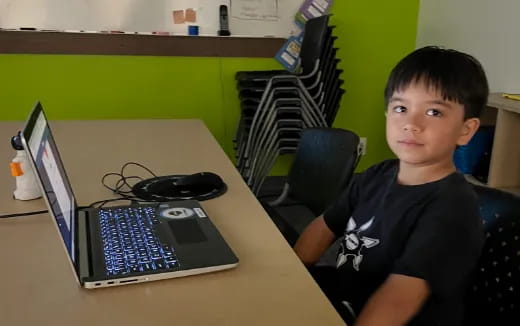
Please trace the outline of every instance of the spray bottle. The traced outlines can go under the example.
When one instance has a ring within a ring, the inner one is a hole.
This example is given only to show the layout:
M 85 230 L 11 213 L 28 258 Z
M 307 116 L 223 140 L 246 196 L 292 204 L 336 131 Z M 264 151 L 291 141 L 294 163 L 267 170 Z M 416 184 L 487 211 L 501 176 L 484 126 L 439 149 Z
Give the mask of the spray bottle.
M 23 144 L 21 143 L 20 132 L 17 135 L 11 138 L 11 145 L 16 151 L 16 155 L 10 164 L 12 174 L 16 179 L 16 188 L 14 192 L 14 198 L 20 200 L 32 200 L 41 197 L 41 190 L 36 180 L 33 169 L 29 162 L 28 154 L 23 149 Z

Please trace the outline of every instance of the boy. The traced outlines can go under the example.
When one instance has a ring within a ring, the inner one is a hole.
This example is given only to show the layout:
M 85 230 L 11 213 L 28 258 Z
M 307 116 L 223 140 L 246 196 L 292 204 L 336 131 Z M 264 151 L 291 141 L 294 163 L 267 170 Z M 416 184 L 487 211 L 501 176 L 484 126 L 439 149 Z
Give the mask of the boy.
M 383 162 L 354 177 L 350 186 L 324 214 L 313 221 L 304 231 L 294 247 L 297 254 L 306 265 L 313 265 L 336 238 L 342 238 L 333 273 L 320 280 L 320 275 L 315 276 L 318 282 L 342 316 L 351 325 L 355 318 L 357 326 L 372 325 L 460 325 L 463 315 L 463 297 L 469 277 L 479 257 L 484 239 L 476 195 L 472 188 L 456 170 L 452 158 L 456 146 L 467 144 L 479 127 L 479 114 L 487 102 L 488 86 L 484 71 L 478 61 L 470 55 L 436 47 L 425 47 L 415 51 L 400 61 L 392 71 L 385 89 L 386 111 L 386 136 L 388 144 L 398 159 Z

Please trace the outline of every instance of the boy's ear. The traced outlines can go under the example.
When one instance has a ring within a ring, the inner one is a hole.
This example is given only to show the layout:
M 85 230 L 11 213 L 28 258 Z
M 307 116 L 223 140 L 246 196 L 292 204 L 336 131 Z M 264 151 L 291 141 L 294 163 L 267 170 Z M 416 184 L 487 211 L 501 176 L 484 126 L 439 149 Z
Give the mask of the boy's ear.
M 457 145 L 461 146 L 462 145 L 466 145 L 471 139 L 478 129 L 480 125 L 480 120 L 477 118 L 471 118 L 464 121 L 464 125 L 463 125 L 461 133 L 457 142 Z

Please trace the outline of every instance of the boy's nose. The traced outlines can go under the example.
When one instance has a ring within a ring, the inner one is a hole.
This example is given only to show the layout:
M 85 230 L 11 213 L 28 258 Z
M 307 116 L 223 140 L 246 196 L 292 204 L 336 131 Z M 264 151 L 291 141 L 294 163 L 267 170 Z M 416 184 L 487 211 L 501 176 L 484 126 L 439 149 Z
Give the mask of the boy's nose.
M 421 124 L 421 118 L 416 115 L 412 114 L 410 115 L 409 115 L 407 120 L 404 122 L 403 129 L 405 131 L 415 132 L 419 132 L 422 129 Z
M 404 131 L 418 132 L 420 130 L 419 126 L 416 125 L 411 123 L 408 123 L 404 125 L 403 128 Z

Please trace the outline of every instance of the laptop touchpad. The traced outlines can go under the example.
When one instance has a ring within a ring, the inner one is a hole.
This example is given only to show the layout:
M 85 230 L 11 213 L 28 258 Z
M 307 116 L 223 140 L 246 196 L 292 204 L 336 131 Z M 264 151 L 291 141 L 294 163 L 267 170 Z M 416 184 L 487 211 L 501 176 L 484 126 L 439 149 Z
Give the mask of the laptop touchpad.
M 186 244 L 191 243 L 202 242 L 207 241 L 207 238 L 199 225 L 197 220 L 192 218 L 183 218 L 185 219 L 180 219 L 168 221 L 168 224 L 175 238 L 179 244 Z

